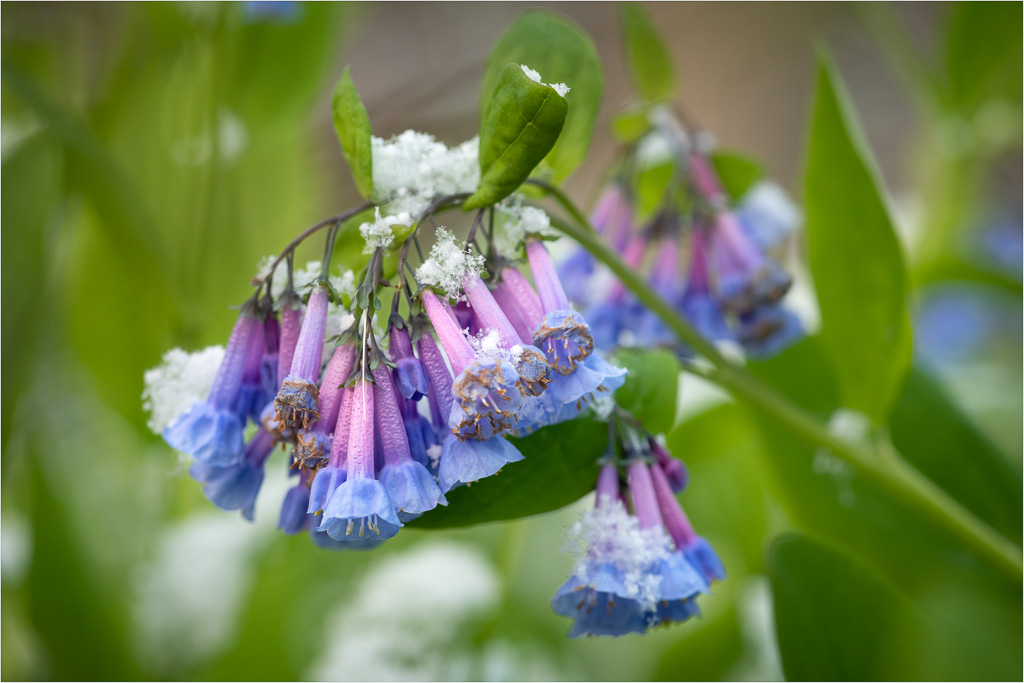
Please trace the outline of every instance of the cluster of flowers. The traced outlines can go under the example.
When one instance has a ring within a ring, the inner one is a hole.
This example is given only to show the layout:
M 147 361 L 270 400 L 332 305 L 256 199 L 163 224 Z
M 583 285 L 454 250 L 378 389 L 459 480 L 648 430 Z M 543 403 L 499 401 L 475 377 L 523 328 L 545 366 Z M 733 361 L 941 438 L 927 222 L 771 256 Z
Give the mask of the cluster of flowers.
M 678 162 L 683 184 L 679 192 L 672 192 L 648 223 L 636 226 L 630 186 L 624 179 L 615 180 L 601 195 L 592 216 L 592 223 L 621 253 L 632 268 L 647 270 L 650 285 L 708 340 L 737 342 L 752 356 L 771 356 L 803 337 L 799 317 L 779 304 L 791 285 L 791 278 L 774 257 L 799 221 L 799 214 L 779 187 L 763 181 L 748 191 L 734 212 L 707 156 L 690 145 Z M 585 306 L 599 348 L 622 345 L 679 347 L 680 342 L 659 318 L 630 296 L 618 281 L 602 291 L 593 257 L 581 249 L 564 262 L 560 271 L 564 280 L 575 284 L 569 293 L 574 301 Z M 680 191 L 686 202 L 677 199 Z
M 420 272 L 439 269 L 458 282 L 457 307 L 428 287 L 417 292 L 408 320 L 393 312 L 387 328 L 388 354 L 378 347 L 368 314 L 360 310 L 352 326 L 339 337 L 326 365 L 323 360 L 331 287 L 325 278 L 313 279 L 306 306 L 290 288 L 278 298 L 279 315 L 269 294 L 253 298 L 242 308 L 207 399 L 192 406 L 162 432 L 167 444 L 195 458 L 189 470 L 213 504 L 251 516 L 268 459 L 279 443 L 290 449 L 290 466 L 299 481 L 286 493 L 278 527 L 290 534 L 308 531 L 319 545 L 341 549 L 371 547 L 395 535 L 405 522 L 446 502 L 444 494 L 457 486 L 487 477 L 524 456 L 504 436 L 519 435 L 577 416 L 594 396 L 611 393 L 624 382 L 625 370 L 612 366 L 596 353 L 586 320 L 571 308 L 543 241 L 530 237 L 525 246 L 536 289 L 516 267 L 506 261 L 491 287 L 481 278 L 480 262 L 460 250 L 454 265 L 442 262 L 452 242 L 441 239 Z M 254 425 L 248 443 L 243 437 L 248 422 Z
M 681 622 L 700 614 L 695 598 L 702 593 L 708 593 L 711 583 L 725 578 L 725 570 L 711 545 L 694 531 L 676 496 L 687 486 L 687 473 L 683 464 L 652 439 L 638 442 L 633 438 L 634 446 L 624 465 L 628 482 L 628 498 L 620 489 L 619 467 L 613 460 L 602 465 L 596 488 L 597 503 L 570 531 L 570 549 L 579 554 L 571 576 L 556 593 L 551 602 L 553 610 L 574 620 L 569 636 L 641 634 L 651 627 Z

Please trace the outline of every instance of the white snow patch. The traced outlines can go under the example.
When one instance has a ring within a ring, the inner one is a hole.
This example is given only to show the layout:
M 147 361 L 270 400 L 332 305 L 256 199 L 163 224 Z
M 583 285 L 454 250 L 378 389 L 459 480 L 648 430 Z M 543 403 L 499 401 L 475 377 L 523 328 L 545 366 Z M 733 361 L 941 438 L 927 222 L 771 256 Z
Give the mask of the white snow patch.
M 469 245 L 457 243 L 453 235 L 443 227 L 439 227 L 436 232 L 436 242 L 432 248 L 429 257 L 416 271 L 416 278 L 420 284 L 442 288 L 449 298 L 458 299 L 462 296 L 462 281 L 466 275 L 473 273 L 478 274 L 483 270 L 484 257 L 473 253 Z
M 413 221 L 425 210 L 432 200 L 440 196 L 474 191 L 479 182 L 479 139 L 475 137 L 451 149 L 430 135 L 412 130 L 406 131 L 387 140 L 372 137 L 374 201 L 387 204 L 387 211 L 393 215 L 409 214 Z
M 652 571 L 654 564 L 669 557 L 673 550 L 671 541 L 662 528 L 642 529 L 637 517 L 629 515 L 621 501 L 606 496 L 601 499 L 600 506 L 584 512 L 580 520 L 567 531 L 563 551 L 577 556 L 571 572 L 584 582 L 589 582 L 588 569 L 603 563 L 611 564 L 622 571 L 628 598 L 636 600 L 646 609 L 653 609 L 659 597 L 660 577 Z
M 144 372 L 143 408 L 151 413 L 146 425 L 159 436 L 163 430 L 194 405 L 205 399 L 209 393 L 224 354 L 224 346 L 212 346 L 190 353 L 178 348 L 173 348 L 165 353 L 161 364 Z
M 543 83 L 540 74 L 526 65 L 524 63 L 521 68 L 525 75 L 533 81 L 551 88 L 560 96 L 564 98 L 571 89 L 570 87 L 563 83 L 555 83 L 553 84 Z
M 523 205 L 521 196 L 513 195 L 500 203 L 496 208 L 497 218 L 495 234 L 495 241 L 498 252 L 509 257 L 517 255 L 523 247 L 524 239 L 530 235 L 545 237 L 557 237 L 561 234 L 552 227 L 550 217 L 544 210 L 537 207 Z
M 360 233 L 365 241 L 362 254 L 371 254 L 378 248 L 388 248 L 393 244 L 394 238 L 392 226 L 397 225 L 410 226 L 414 220 L 407 211 L 394 215 L 381 216 L 380 208 L 378 206 L 375 210 L 375 221 L 362 223 L 359 228 Z

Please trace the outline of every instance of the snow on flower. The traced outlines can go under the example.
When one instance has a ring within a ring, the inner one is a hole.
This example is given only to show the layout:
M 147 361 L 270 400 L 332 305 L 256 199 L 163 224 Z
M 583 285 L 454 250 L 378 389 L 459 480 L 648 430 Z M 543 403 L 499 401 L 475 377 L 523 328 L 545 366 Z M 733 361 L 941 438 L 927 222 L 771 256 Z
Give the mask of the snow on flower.
M 460 298 L 463 278 L 470 273 L 480 273 L 484 266 L 484 256 L 474 255 L 468 245 L 464 247 L 457 243 L 453 234 L 441 227 L 436 230 L 437 241 L 432 248 L 429 257 L 416 271 L 416 277 L 420 284 L 439 287 L 451 298 Z

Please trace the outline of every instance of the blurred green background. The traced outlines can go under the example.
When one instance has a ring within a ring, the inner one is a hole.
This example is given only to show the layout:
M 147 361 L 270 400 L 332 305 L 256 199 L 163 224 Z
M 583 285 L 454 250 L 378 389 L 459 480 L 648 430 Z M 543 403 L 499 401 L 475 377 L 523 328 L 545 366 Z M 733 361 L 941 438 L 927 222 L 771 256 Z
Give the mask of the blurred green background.
M 208 504 L 173 452 L 147 430 L 141 405 L 142 375 L 171 346 L 193 349 L 224 342 L 260 257 L 277 251 L 299 230 L 358 201 L 330 126 L 329 89 L 345 64 L 350 64 L 378 136 L 416 128 L 455 144 L 475 134 L 479 83 L 491 44 L 526 6 L 515 4 L 152 3 L 148 4 L 2 4 L 2 676 L 6 679 L 767 679 L 814 677 L 791 653 L 796 632 L 809 662 L 849 636 L 834 624 L 865 625 L 879 636 L 839 671 L 852 678 L 1016 679 L 1021 677 L 1021 585 L 998 575 L 937 530 L 870 488 L 823 453 L 812 453 L 690 377 L 684 378 L 679 422 L 668 443 L 690 465 L 693 483 L 682 499 L 698 528 L 719 550 L 731 575 L 703 602 L 704 618 L 637 638 L 573 641 L 547 604 L 572 562 L 559 551 L 562 533 L 588 501 L 547 516 L 450 532 L 405 531 L 378 551 L 334 554 L 273 531 L 285 472 L 271 471 L 253 526 Z M 890 191 L 909 267 L 915 324 L 915 368 L 890 421 L 892 442 L 910 460 L 1016 544 L 1021 538 L 1021 5 L 706 4 L 648 6 L 673 53 L 686 106 L 722 143 L 762 158 L 780 183 L 797 193 L 818 40 L 829 44 L 846 79 Z M 569 193 L 585 204 L 616 150 L 606 124 L 629 98 L 614 4 L 541 3 L 573 17 L 595 37 L 608 82 L 589 161 L 568 182 Z M 813 339 L 754 371 L 825 419 L 839 406 Z M 835 554 L 804 557 L 792 537 L 776 544 L 772 557 L 795 561 L 791 601 L 773 609 L 765 556 L 774 538 L 790 529 L 808 532 L 838 548 Z M 802 599 L 818 606 L 829 619 L 791 630 Z M 813 328 L 816 314 L 812 290 L 805 286 L 803 311 Z M 776 637 L 774 613 L 782 608 L 791 628 Z

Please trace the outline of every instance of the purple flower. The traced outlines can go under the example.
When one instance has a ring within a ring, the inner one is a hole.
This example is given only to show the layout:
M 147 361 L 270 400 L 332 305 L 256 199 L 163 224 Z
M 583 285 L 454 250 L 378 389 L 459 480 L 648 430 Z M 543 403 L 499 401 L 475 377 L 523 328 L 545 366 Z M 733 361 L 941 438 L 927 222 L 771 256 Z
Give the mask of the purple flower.
M 283 298 L 284 302 L 281 311 L 281 317 L 278 352 L 279 356 L 277 377 L 274 390 L 274 396 L 280 388 L 291 367 L 301 330 L 302 318 L 301 302 L 295 294 L 286 292 Z
M 246 359 L 250 343 L 260 324 L 246 307 L 236 323 L 226 347 L 225 354 L 213 383 L 210 394 L 205 401 L 194 406 L 164 430 L 163 435 L 166 442 L 175 449 L 189 454 L 205 464 L 223 467 L 235 464 L 240 458 L 244 449 L 243 424 L 234 410 L 243 379 Z
M 271 310 L 267 315 L 264 322 L 264 353 L 260 360 L 260 377 L 265 393 L 268 398 L 276 395 L 279 388 L 278 378 L 280 354 L 281 329 L 277 314 Z
M 656 500 L 656 504 L 664 521 L 665 527 L 677 548 L 694 568 L 701 574 L 708 584 L 722 580 L 726 577 L 724 568 L 716 553 L 705 539 L 697 535 L 679 503 L 665 474 L 657 464 L 649 468 Z
M 689 481 L 689 473 L 684 463 L 673 455 L 663 446 L 652 438 L 649 443 L 652 452 L 661 471 L 665 476 L 670 485 L 671 489 L 675 494 L 684 491 Z
M 263 325 L 257 325 L 250 339 L 247 351 L 242 382 L 235 404 L 235 410 L 244 426 L 247 419 L 251 419 L 253 423 L 259 425 L 261 412 L 270 398 L 263 385 L 261 373 L 261 364 L 265 351 L 265 334 Z
M 294 429 L 307 428 L 320 418 L 317 407 L 318 393 L 317 381 L 320 375 L 329 299 L 329 292 L 325 283 L 316 283 L 311 294 L 288 374 L 284 379 L 274 402 L 278 421 Z
M 751 357 L 759 358 L 774 356 L 805 337 L 801 321 L 794 313 L 778 305 L 764 305 L 756 308 L 740 317 L 737 335 L 739 341 Z
M 277 528 L 289 535 L 294 535 L 300 533 L 306 528 L 308 503 L 310 494 L 310 487 L 304 474 L 298 483 L 287 492 L 283 501 Z
M 515 447 L 502 436 L 495 436 L 482 441 L 471 438 L 463 440 L 451 433 L 444 440 L 438 473 L 438 485 L 442 491 L 448 492 L 460 482 L 468 484 L 493 475 L 507 463 L 520 461 L 525 458 Z
M 334 539 L 357 542 L 363 539 L 385 540 L 394 536 L 402 525 L 397 516 L 396 511 L 383 484 L 375 479 L 374 450 L 375 430 L 373 385 L 368 379 L 359 379 L 353 387 L 352 410 L 352 419 L 348 437 L 348 450 L 346 459 L 347 477 L 335 490 L 326 503 L 318 530 L 326 532 Z
M 416 402 L 404 398 L 400 403 L 403 422 L 412 458 L 430 470 L 436 476 L 441 449 L 440 441 L 434 427 L 431 422 L 419 414 Z
M 241 510 L 244 517 L 251 522 L 256 498 L 264 478 L 264 465 L 273 450 L 273 441 L 269 434 L 262 429 L 257 432 L 246 446 L 242 460 L 235 464 L 224 467 L 217 467 L 195 460 L 190 467 L 189 474 L 195 480 L 203 484 L 203 493 L 212 503 L 224 510 Z
M 519 335 L 515 328 L 481 278 L 474 273 L 470 273 L 463 280 L 463 288 L 482 329 L 497 333 L 501 346 L 510 351 L 514 367 L 519 376 L 518 388 L 521 394 L 537 396 L 543 393 L 551 379 L 552 372 L 551 367 L 542 354 L 527 345 Z
M 420 330 L 416 343 L 416 348 L 420 359 L 427 373 L 429 382 L 428 397 L 433 426 L 436 434 L 445 434 L 448 430 L 448 421 L 453 403 L 452 389 L 453 383 L 453 377 L 429 330 Z
M 398 390 L 403 397 L 407 399 L 418 400 L 428 393 L 428 381 L 425 370 L 419 359 L 415 357 L 409 334 L 402 319 L 396 315 L 392 315 L 389 333 L 389 351 L 396 365 L 395 374 L 395 379 Z
M 327 465 L 317 470 L 312 482 L 308 508 L 309 513 L 316 513 L 322 510 L 333 493 L 347 479 L 346 460 L 349 434 L 352 418 L 354 392 L 352 388 L 343 388 L 336 425 L 331 444 Z
M 711 294 L 708 272 L 706 239 L 705 232 L 699 225 L 692 230 L 692 245 L 690 266 L 685 289 L 680 306 L 682 314 L 704 338 L 710 341 L 731 340 L 735 338 L 729 327 L 721 307 Z
M 426 311 L 457 376 L 452 386 L 453 404 L 447 425 L 463 439 L 486 440 L 497 434 L 515 429 L 516 413 L 521 403 L 521 395 L 518 385 L 520 379 L 512 364 L 499 357 L 480 356 L 472 347 L 461 331 L 444 309 L 432 291 L 424 290 L 423 300 Z
M 328 454 L 331 449 L 331 434 L 335 432 L 342 396 L 342 385 L 350 373 L 355 357 L 355 347 L 351 344 L 342 344 L 337 347 L 324 373 L 324 377 L 318 392 L 318 408 L 320 419 L 308 429 L 300 429 L 296 436 L 296 445 L 294 453 L 297 465 L 314 471 L 327 464 Z
M 380 438 L 384 464 L 380 472 L 379 478 L 397 511 L 413 514 L 420 514 L 434 508 L 439 504 L 448 505 L 427 467 L 412 458 L 404 424 L 401 416 L 391 375 L 385 365 L 381 364 L 372 372 L 375 383 L 374 394 L 377 427 Z

